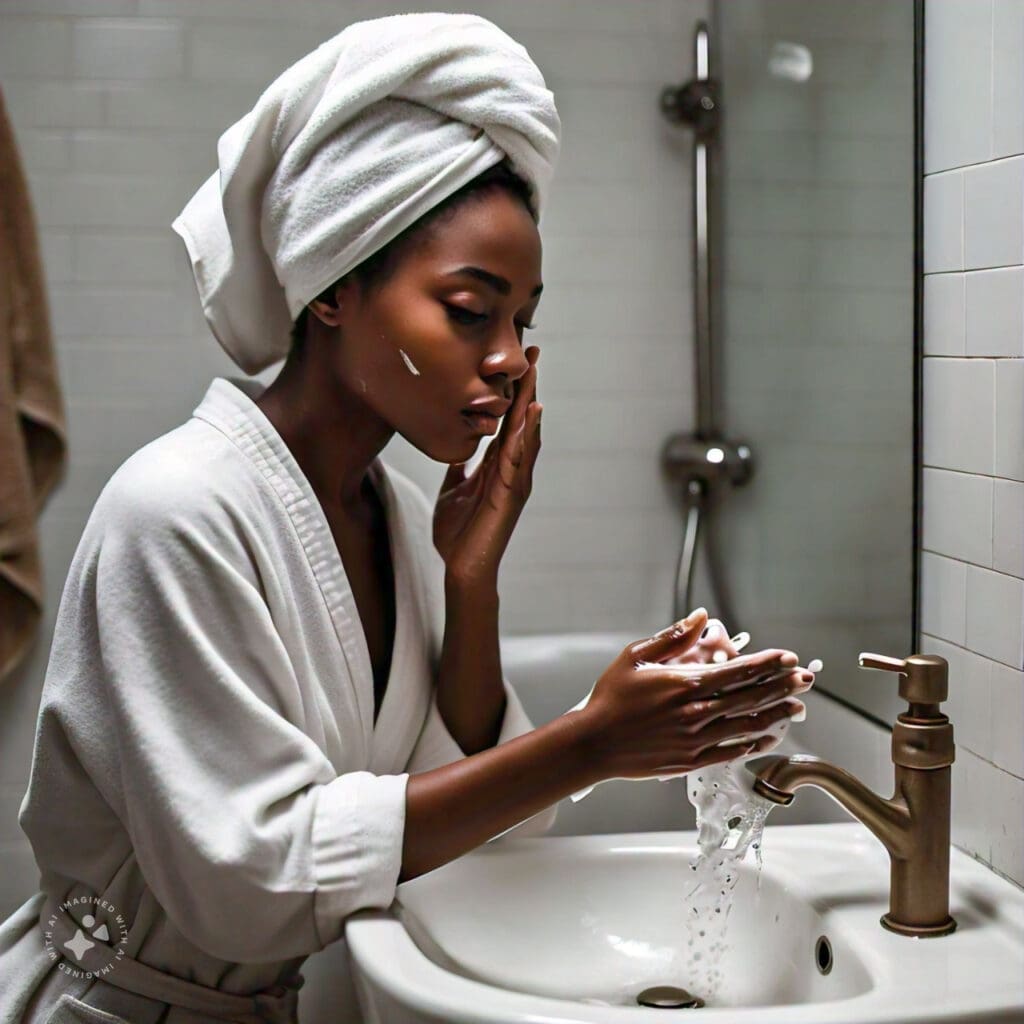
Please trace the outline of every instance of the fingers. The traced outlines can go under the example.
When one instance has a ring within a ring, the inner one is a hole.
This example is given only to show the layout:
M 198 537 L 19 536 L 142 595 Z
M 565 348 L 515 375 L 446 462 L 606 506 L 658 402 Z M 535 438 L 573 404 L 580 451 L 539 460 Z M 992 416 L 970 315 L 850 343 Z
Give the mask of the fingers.
M 634 643 L 630 648 L 631 653 L 636 661 L 659 662 L 668 657 L 679 654 L 695 644 L 708 623 L 706 608 L 700 607 L 693 611 L 685 618 L 669 626 L 648 638 Z
M 697 738 L 703 749 L 726 742 L 748 737 L 754 739 L 776 726 L 780 722 L 787 721 L 799 713 L 803 708 L 799 701 L 791 703 L 780 703 L 761 711 L 720 719 L 700 729 Z
M 526 445 L 524 457 L 525 461 L 522 477 L 526 496 L 530 492 L 534 467 L 541 447 L 541 416 L 543 408 L 539 402 L 532 402 L 528 410 L 528 418 L 524 433 L 524 438 Z
M 713 721 L 717 718 L 732 717 L 753 713 L 766 709 L 789 697 L 805 692 L 813 685 L 813 674 L 792 669 L 780 678 L 754 686 L 742 688 L 730 694 L 688 701 L 683 708 L 684 715 L 696 725 Z
M 536 394 L 537 370 L 536 366 L 540 351 L 539 347 L 531 346 L 525 351 L 530 365 L 524 375 L 515 382 L 515 396 L 512 404 L 505 416 L 497 443 L 500 449 L 497 455 L 497 471 L 502 484 L 509 489 L 514 489 L 521 495 L 528 495 L 532 481 L 532 471 L 536 458 L 536 450 L 539 446 L 539 419 L 541 408 L 540 403 L 534 401 Z
M 798 658 L 794 652 L 781 649 L 766 649 L 719 663 L 711 664 L 689 664 L 658 666 L 668 679 L 673 675 L 683 684 L 680 691 L 682 698 L 687 701 L 699 697 L 726 694 L 739 689 L 770 681 L 773 677 L 784 674 L 797 666 Z
M 525 373 L 515 382 L 513 404 L 505 415 L 508 432 L 504 437 L 506 441 L 517 434 L 521 427 L 525 424 L 527 407 L 536 398 L 537 366 L 540 350 L 538 346 L 530 346 L 525 352 L 530 364 Z
M 731 761 L 741 757 L 746 757 L 770 751 L 778 744 L 779 738 L 773 735 L 769 735 L 753 740 L 748 745 L 713 746 L 706 749 L 702 752 L 694 767 L 704 767 L 714 764 Z

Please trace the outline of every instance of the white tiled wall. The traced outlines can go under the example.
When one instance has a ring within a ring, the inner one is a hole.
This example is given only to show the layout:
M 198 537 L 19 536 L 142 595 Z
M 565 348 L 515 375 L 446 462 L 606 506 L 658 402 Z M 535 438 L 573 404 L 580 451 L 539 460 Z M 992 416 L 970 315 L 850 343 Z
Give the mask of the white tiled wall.
M 819 684 L 888 722 L 902 709 L 894 685 L 868 679 L 858 665 L 859 652 L 911 653 L 913 591 L 913 305 L 914 273 L 913 6 L 903 0 L 859 0 L 854 4 L 791 0 L 727 0 L 717 6 L 722 62 L 722 155 L 719 182 L 724 222 L 720 340 L 713 357 L 723 373 L 722 421 L 728 435 L 750 443 L 756 472 L 742 489 L 729 493 L 715 512 L 721 544 L 729 546 L 723 569 L 744 628 L 755 637 L 825 661 Z M 773 73 L 772 55 L 783 40 L 803 45 L 812 73 L 802 82 Z
M 74 548 L 96 496 L 116 467 L 136 449 L 187 419 L 214 375 L 237 373 L 201 319 L 184 248 L 169 224 L 215 165 L 216 140 L 283 68 L 353 20 L 410 10 L 465 9 L 462 4 L 349 0 L 1 0 L 0 5 L 0 79 L 25 161 L 41 233 L 69 422 L 71 468 L 40 520 L 48 608 L 32 657 L 0 692 L 0 917 L 36 885 L 35 868 L 16 821 L 30 762 L 34 725 L 55 613 Z M 691 422 L 690 165 L 687 137 L 664 124 L 657 110 L 661 87 L 690 76 L 692 23 L 708 9 L 705 0 L 475 0 L 468 8 L 493 20 L 527 47 L 553 89 L 564 126 L 563 151 L 549 209 L 543 221 L 545 295 L 531 340 L 543 347 L 538 393 L 545 404 L 545 437 L 531 501 L 507 553 L 501 581 L 503 632 L 616 628 L 642 635 L 669 621 L 673 557 L 680 537 L 680 515 L 660 482 L 657 454 L 663 437 Z M 397 440 L 384 456 L 436 494 L 442 470 Z
M 949 659 L 951 682 L 949 713 L 955 725 L 958 753 L 954 771 L 954 842 L 1020 884 L 1024 884 L 1024 470 L 1024 4 L 1019 0 L 927 0 L 925 36 L 925 224 L 924 494 L 921 649 Z

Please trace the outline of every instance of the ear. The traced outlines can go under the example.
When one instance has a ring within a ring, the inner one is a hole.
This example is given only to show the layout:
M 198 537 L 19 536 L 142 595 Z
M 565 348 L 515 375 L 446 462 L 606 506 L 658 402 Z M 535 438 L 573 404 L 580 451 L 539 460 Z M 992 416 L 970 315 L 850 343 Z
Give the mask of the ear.
M 310 312 L 326 325 L 332 327 L 339 327 L 342 311 L 342 302 L 336 295 L 336 304 L 332 305 L 320 298 L 313 299 L 306 305 Z

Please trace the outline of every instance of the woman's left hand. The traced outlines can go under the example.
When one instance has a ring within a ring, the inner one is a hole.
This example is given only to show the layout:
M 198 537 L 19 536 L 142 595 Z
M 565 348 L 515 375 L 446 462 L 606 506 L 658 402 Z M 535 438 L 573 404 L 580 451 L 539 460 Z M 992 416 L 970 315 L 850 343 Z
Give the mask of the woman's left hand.
M 540 431 L 541 404 L 535 400 L 539 347 L 533 345 L 525 351 L 531 366 L 516 383 L 513 403 L 504 417 L 499 431 L 471 476 L 465 477 L 465 463 L 451 464 L 439 491 L 433 518 L 433 537 L 435 546 L 445 562 L 447 579 L 463 584 L 496 585 L 500 561 L 531 491 L 533 469 L 541 446 Z

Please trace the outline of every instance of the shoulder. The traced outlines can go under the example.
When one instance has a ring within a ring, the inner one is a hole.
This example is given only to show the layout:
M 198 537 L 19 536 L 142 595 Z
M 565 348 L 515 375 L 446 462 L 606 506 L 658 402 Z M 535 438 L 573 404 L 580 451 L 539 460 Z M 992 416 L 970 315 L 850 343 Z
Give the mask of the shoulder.
M 193 419 L 141 447 L 117 468 L 101 491 L 90 516 L 83 539 L 109 542 L 116 538 L 129 545 L 137 543 L 152 551 L 164 544 L 202 543 L 206 540 L 225 551 L 244 549 L 243 536 L 262 518 L 260 478 L 243 453 L 229 439 L 200 420 Z

